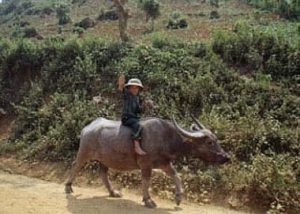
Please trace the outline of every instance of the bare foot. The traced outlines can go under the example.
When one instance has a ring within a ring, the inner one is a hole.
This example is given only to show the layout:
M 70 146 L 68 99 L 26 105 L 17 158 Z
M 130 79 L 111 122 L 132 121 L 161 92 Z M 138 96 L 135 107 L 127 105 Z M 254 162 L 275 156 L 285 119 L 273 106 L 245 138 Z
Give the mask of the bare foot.
M 145 151 L 144 152 L 140 146 L 140 145 L 139 141 L 135 140 L 134 143 L 134 147 L 136 154 L 137 154 L 142 156 L 147 154 Z

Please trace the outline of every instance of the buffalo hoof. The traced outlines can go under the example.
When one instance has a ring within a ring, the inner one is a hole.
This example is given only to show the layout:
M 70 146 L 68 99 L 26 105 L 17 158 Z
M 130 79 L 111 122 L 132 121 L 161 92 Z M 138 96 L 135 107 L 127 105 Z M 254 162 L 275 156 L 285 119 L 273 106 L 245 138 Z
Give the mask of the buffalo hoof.
M 155 202 L 150 198 L 149 199 L 145 199 L 143 200 L 145 204 L 145 206 L 148 208 L 152 208 L 150 209 L 155 208 L 157 207 L 157 206 Z
M 180 194 L 176 194 L 175 199 L 177 206 L 179 206 L 182 201 L 182 196 L 184 195 Z
M 67 184 L 66 186 L 65 184 L 65 193 L 68 194 L 73 193 L 73 190 L 71 185 Z
M 119 198 L 123 197 L 122 196 L 122 195 L 119 191 L 115 190 L 114 190 L 110 193 L 110 197 Z

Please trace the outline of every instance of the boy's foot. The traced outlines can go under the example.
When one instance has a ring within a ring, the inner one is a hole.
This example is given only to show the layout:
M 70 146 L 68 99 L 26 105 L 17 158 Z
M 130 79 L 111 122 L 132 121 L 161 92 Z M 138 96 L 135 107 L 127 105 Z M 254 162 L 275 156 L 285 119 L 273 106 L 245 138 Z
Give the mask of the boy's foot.
M 136 140 L 134 140 L 134 146 L 135 152 L 139 155 L 146 155 L 147 153 L 145 151 L 144 152 L 140 146 L 140 142 Z

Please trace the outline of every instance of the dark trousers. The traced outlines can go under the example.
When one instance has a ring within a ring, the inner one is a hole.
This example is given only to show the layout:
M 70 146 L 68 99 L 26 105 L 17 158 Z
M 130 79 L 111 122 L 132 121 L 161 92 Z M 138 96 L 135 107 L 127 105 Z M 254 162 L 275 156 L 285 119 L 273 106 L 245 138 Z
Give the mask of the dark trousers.
M 139 123 L 139 119 L 137 118 L 123 118 L 122 120 L 122 124 L 125 126 L 129 127 L 132 131 L 132 139 L 135 140 L 141 140 L 141 134 L 142 128 Z

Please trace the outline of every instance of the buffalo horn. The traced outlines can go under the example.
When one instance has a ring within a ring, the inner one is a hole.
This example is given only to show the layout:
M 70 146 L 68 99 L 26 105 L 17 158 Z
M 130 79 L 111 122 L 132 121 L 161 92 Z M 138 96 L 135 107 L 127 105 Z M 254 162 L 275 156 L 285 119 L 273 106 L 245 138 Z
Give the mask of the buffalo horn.
M 175 127 L 180 134 L 185 137 L 189 139 L 198 139 L 203 137 L 206 135 L 201 131 L 193 132 L 189 132 L 180 127 L 177 123 L 173 114 L 173 122 L 175 126 Z

